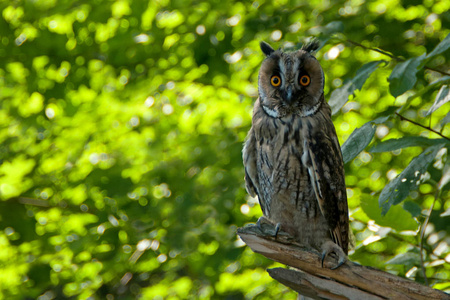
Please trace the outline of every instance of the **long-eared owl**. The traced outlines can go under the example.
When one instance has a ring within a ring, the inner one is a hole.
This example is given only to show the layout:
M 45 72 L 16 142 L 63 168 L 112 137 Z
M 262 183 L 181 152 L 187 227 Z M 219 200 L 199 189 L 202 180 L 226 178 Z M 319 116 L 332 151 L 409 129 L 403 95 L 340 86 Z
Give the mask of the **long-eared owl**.
M 335 253 L 338 258 L 338 267 L 345 262 L 348 251 L 348 211 L 343 161 L 338 139 L 331 118 L 331 110 L 324 97 L 324 73 L 318 61 L 312 54 L 320 46 L 316 40 L 305 45 L 299 50 L 292 52 L 276 51 L 267 43 L 261 42 L 260 47 L 266 57 L 261 66 L 258 79 L 258 88 L 259 96 L 254 105 L 252 124 L 243 149 L 243 157 L 245 172 L 246 189 L 251 196 L 257 196 L 264 215 L 258 222 L 262 219 L 271 223 L 290 235 L 301 244 L 308 245 L 322 252 L 322 262 L 329 253 Z

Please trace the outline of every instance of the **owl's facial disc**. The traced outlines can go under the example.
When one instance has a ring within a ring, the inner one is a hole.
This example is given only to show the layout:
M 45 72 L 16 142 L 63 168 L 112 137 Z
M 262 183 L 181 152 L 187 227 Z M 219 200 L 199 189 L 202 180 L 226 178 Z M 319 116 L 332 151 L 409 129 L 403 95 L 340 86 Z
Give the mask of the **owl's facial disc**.
M 287 104 L 292 105 L 296 105 L 295 101 L 301 103 L 303 98 L 309 94 L 308 87 L 311 83 L 311 78 L 307 72 L 300 68 L 297 72 L 291 72 L 290 77 L 289 84 L 286 85 L 284 89 L 283 98 Z
M 307 51 L 302 49 L 294 52 L 284 52 L 281 50 L 273 50 L 269 45 L 262 43 L 261 48 L 266 56 L 262 64 L 259 74 L 258 82 L 259 82 L 258 88 L 261 104 L 263 109 L 268 116 L 275 118 L 281 118 L 293 114 L 301 116 L 309 116 L 315 114 L 323 101 L 323 85 L 324 81 L 323 72 L 318 61 Z

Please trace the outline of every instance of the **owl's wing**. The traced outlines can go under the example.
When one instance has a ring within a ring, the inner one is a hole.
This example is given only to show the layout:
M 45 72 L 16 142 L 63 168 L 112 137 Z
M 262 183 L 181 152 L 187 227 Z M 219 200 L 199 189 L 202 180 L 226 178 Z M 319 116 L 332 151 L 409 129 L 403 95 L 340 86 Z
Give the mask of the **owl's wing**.
M 266 213 L 266 208 L 264 205 L 264 201 L 260 201 L 263 199 L 260 199 L 261 196 L 258 191 L 260 190 L 258 180 L 257 170 L 256 153 L 257 153 L 256 146 L 256 141 L 255 134 L 252 127 L 249 132 L 243 150 L 243 159 L 245 171 L 245 177 L 246 189 L 249 194 L 253 197 L 257 196 L 261 206 L 263 212 Z
M 321 212 L 328 223 L 333 241 L 341 247 L 347 255 L 348 251 L 348 211 L 344 172 L 342 155 L 337 137 L 333 125 L 328 131 L 322 132 L 317 132 L 313 138 L 305 140 L 303 161 L 307 167 L 311 181 L 319 206 Z

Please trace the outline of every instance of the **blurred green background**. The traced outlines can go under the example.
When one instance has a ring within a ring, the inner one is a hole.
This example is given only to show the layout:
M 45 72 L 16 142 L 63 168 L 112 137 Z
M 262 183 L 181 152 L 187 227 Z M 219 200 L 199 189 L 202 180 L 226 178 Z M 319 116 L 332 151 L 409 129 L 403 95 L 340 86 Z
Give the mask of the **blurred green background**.
M 448 92 L 450 13 L 448 0 L 250 1 L 132 1 L 19 0 L 0 2 L 0 299 L 293 299 L 296 294 L 270 278 L 264 269 L 275 264 L 247 248 L 236 236 L 236 228 L 255 221 L 262 214 L 257 201 L 245 193 L 241 155 L 242 144 L 251 123 L 252 105 L 257 96 L 257 72 L 263 57 L 258 44 L 263 39 L 275 47 L 296 48 L 310 37 L 318 38 L 323 46 L 316 55 L 325 70 L 325 98 L 342 99 L 333 118 L 341 144 L 348 140 L 346 172 L 351 223 L 356 242 L 349 259 L 445 290 L 450 291 L 450 211 L 448 139 L 396 116 L 394 112 L 450 137 Z M 378 200 L 389 181 L 388 199 L 382 215 Z M 421 227 L 430 211 L 429 223 L 421 240 Z M 380 48 L 395 58 L 368 48 Z

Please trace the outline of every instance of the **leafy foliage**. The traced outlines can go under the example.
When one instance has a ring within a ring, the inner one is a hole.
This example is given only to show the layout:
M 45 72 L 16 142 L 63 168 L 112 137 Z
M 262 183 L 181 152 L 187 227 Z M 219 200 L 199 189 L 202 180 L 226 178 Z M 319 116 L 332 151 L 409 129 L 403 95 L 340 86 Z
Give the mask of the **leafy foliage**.
M 294 294 L 268 276 L 264 269 L 274 264 L 246 248 L 236 237 L 236 227 L 256 221 L 261 212 L 256 199 L 249 198 L 244 190 L 241 147 L 251 122 L 252 103 L 257 96 L 257 71 L 263 57 L 257 44 L 263 39 L 276 47 L 295 48 L 312 35 L 323 43 L 316 56 L 325 70 L 325 97 L 333 103 L 334 121 L 346 160 L 346 177 L 351 225 L 357 243 L 349 259 L 425 283 L 424 274 L 435 289 L 450 290 L 450 266 L 450 194 L 448 181 L 449 93 L 450 2 L 442 0 L 406 1 L 257 1 L 253 2 L 134 0 L 58 1 L 3 1 L 0 8 L 0 299 L 133 299 L 140 297 L 147 299 L 293 299 Z M 416 179 L 416 170 L 422 175 L 419 181 L 402 185 L 403 178 Z M 391 195 L 398 189 L 401 197 Z
M 353 94 L 355 90 L 360 90 L 365 82 L 367 80 L 371 73 L 375 71 L 380 63 L 384 61 L 374 61 L 368 63 L 364 65 L 357 71 L 355 76 L 347 82 L 341 87 L 334 90 L 331 94 L 329 102 L 328 102 L 332 109 L 333 114 L 337 113 L 347 101 L 350 95 L 354 95 Z
M 389 139 L 379 143 L 370 148 L 369 151 L 373 153 L 388 152 L 410 147 L 419 146 L 423 147 L 432 145 L 448 143 L 448 140 L 444 139 L 431 139 L 419 136 L 406 136 L 396 139 Z
M 436 96 L 435 101 L 427 113 L 427 116 L 435 111 L 439 108 L 444 104 L 450 101 L 450 90 L 448 86 L 449 85 L 443 85 Z
M 434 159 L 436 156 L 437 152 L 443 148 L 444 144 L 439 144 L 430 147 L 412 160 L 407 167 L 403 170 L 401 174 L 387 184 L 380 194 L 379 201 L 383 214 L 387 212 L 392 205 L 398 204 L 404 200 L 409 194 L 413 190 L 419 185 L 429 165 Z
M 350 162 L 352 160 L 368 146 L 372 140 L 375 134 L 376 130 L 376 125 L 385 122 L 390 117 L 381 117 L 377 119 L 369 122 L 365 124 L 360 128 L 355 129 L 342 146 L 342 152 L 344 163 Z
M 391 74 L 388 79 L 390 82 L 390 91 L 393 96 L 396 97 L 404 93 L 414 87 L 417 79 L 416 76 L 418 69 L 419 65 L 425 60 L 426 56 L 424 53 L 423 55 L 409 59 L 407 61 L 397 64 L 394 68 Z
M 367 216 L 373 220 L 377 220 L 377 225 L 386 227 L 388 231 L 389 230 L 394 230 L 399 232 L 408 230 L 415 231 L 418 229 L 418 224 L 413 217 L 411 219 L 411 214 L 404 209 L 400 206 L 394 206 L 384 215 L 382 215 L 382 210 L 376 201 L 373 201 L 372 197 L 365 195 L 361 200 L 361 207 L 364 212 Z

